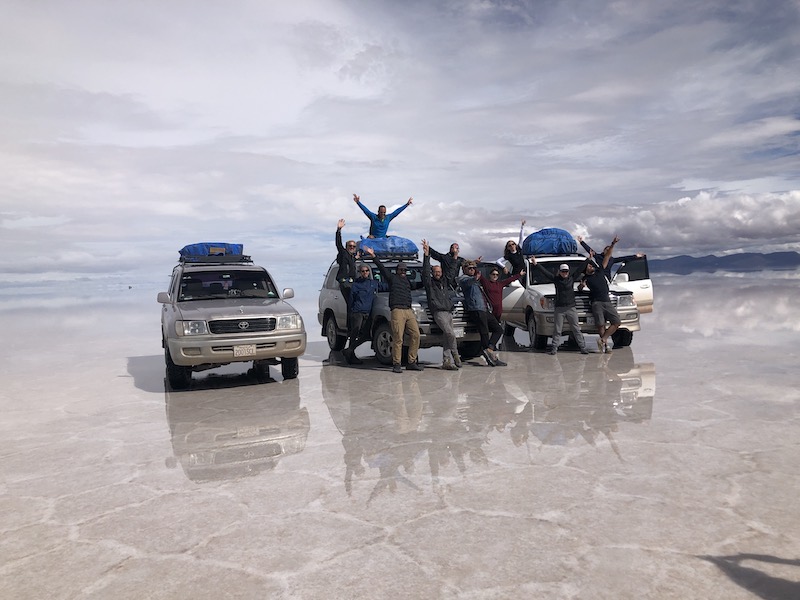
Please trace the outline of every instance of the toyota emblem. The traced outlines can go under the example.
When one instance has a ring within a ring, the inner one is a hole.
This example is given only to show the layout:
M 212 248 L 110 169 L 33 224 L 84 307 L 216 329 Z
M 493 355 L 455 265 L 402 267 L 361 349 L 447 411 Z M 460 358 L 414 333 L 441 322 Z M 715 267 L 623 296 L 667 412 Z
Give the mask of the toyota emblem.
M 249 328 L 249 322 L 247 321 L 240 321 L 238 324 L 238 328 L 241 330 L 245 330 Z

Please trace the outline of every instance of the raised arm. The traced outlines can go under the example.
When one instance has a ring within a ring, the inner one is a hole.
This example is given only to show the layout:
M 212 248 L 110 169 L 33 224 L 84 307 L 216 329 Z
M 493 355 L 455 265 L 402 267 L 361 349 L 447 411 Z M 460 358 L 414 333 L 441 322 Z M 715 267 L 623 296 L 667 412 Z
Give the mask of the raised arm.
M 532 256 L 529 260 L 530 264 L 534 268 L 544 276 L 547 280 L 551 281 L 555 281 L 555 276 L 547 269 L 540 264 L 536 262 L 536 258 Z
M 381 273 L 382 281 L 388 283 L 390 279 L 391 274 L 385 266 L 379 259 L 374 252 L 370 255 L 373 261 L 376 265 Z
M 620 238 L 616 235 L 604 253 L 603 258 L 602 268 L 605 269 L 607 268 L 610 262 L 612 257 L 613 251 Z
M 585 242 L 582 236 L 576 236 L 576 238 L 575 238 L 588 254 L 589 252 L 590 254 L 594 252 L 592 248 Z
M 444 255 L 437 251 L 432 248 L 432 247 L 428 246 L 430 255 L 431 256 L 435 259 L 441 263 Z
M 386 216 L 389 221 L 398 215 L 409 206 L 413 203 L 413 197 L 410 197 L 406 203 L 391 213 Z
M 345 250 L 342 241 L 341 229 L 345 226 L 345 219 L 339 219 L 335 236 L 335 241 L 338 252 L 344 252 Z
M 431 279 L 430 268 L 430 248 L 426 240 L 422 239 L 423 256 L 422 279 L 423 284 L 426 289 L 430 286 Z
M 367 217 L 371 220 L 377 218 L 377 214 L 373 213 L 363 205 L 360 201 L 360 197 L 353 193 L 353 200 Z
M 524 227 L 526 223 L 526 219 L 522 219 L 521 221 L 519 237 L 518 244 L 518 252 L 522 253 L 522 246 L 524 239 Z

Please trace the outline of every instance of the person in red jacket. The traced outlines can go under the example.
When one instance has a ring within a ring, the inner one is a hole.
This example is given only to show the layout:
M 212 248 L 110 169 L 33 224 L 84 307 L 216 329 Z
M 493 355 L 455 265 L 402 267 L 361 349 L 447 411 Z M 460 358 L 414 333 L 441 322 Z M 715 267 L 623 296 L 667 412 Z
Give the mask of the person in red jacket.
M 497 266 L 492 266 L 487 278 L 481 277 L 479 280 L 484 290 L 485 294 L 491 305 L 491 311 L 499 323 L 501 321 L 502 311 L 502 289 L 522 277 L 527 273 L 524 269 L 518 273 L 500 281 L 500 275 L 501 269 Z

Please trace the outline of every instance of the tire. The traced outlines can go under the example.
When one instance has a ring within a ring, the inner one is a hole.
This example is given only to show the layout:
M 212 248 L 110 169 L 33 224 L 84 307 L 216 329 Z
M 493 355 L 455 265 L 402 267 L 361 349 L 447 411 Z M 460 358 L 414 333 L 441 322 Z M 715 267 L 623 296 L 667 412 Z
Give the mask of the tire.
M 271 381 L 270 368 L 269 370 L 270 364 L 266 361 L 253 361 L 253 367 L 254 373 L 256 378 L 259 383 L 265 383 Z
M 336 351 L 341 351 L 345 346 L 348 338 L 339 334 L 337 325 L 334 314 L 329 314 L 325 321 L 325 335 L 330 349 Z
M 533 313 L 529 313 L 527 316 L 526 323 L 531 347 L 536 350 L 544 350 L 547 346 L 547 336 L 536 334 L 536 325 Z
M 282 375 L 284 380 L 294 379 L 297 378 L 299 370 L 298 359 L 297 357 L 292 357 L 288 358 L 281 358 L 281 369 Z
M 480 356 L 482 352 L 481 341 L 465 341 L 458 344 L 458 351 L 462 360 L 468 360 Z
M 191 367 L 181 366 L 175 364 L 172 360 L 168 349 L 165 346 L 165 352 L 166 374 L 168 382 L 172 389 L 179 390 L 187 389 L 191 385 L 192 373 Z
M 392 365 L 392 356 L 391 352 L 393 339 L 390 325 L 386 322 L 382 322 L 376 327 L 373 335 L 372 344 L 377 359 L 381 364 L 388 365 Z
M 612 340 L 615 348 L 628 347 L 632 342 L 633 334 L 634 333 L 627 329 L 619 329 L 612 334 Z

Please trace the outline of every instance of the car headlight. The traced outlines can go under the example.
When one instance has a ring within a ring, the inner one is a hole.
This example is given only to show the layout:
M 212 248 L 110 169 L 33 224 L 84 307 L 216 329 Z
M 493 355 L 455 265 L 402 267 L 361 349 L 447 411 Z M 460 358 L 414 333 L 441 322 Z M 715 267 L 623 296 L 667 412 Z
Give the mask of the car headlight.
M 206 322 L 201 320 L 190 320 L 188 321 L 176 321 L 176 332 L 178 336 L 204 335 L 208 333 L 208 330 Z
M 413 305 L 412 310 L 414 314 L 417 321 L 422 322 L 428 321 L 428 317 L 426 311 L 419 305 Z
M 542 297 L 540 300 L 540 305 L 542 309 L 551 311 L 554 310 L 554 297 Z
M 292 315 L 285 315 L 278 317 L 277 322 L 276 329 L 296 329 L 302 327 L 302 321 L 301 317 L 297 313 Z
M 636 306 L 635 300 L 632 295 L 623 295 L 618 296 L 617 307 L 629 307 Z

